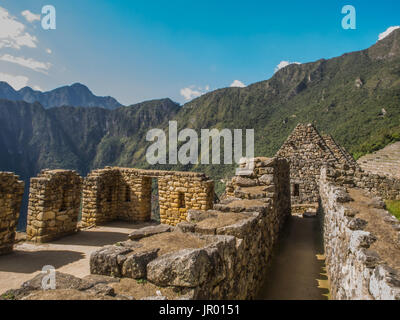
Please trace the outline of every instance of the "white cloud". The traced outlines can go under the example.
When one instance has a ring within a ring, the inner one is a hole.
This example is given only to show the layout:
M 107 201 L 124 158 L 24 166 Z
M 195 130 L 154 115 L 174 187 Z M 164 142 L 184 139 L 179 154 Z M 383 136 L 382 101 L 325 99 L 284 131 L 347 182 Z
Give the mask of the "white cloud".
M 302 63 L 297 62 L 281 61 L 275 68 L 275 73 L 281 69 L 286 67 L 287 66 L 291 64 L 300 64 Z
M 47 70 L 52 66 L 50 65 L 52 64 L 43 62 L 37 61 L 31 58 L 17 57 L 7 54 L 3 54 L 5 55 L 0 56 L 0 60 L 3 61 L 17 64 L 24 67 L 34 70 L 34 71 L 46 73 L 46 69 Z
M 18 90 L 26 86 L 27 86 L 29 80 L 30 79 L 24 76 L 15 76 L 10 74 L 2 73 L 0 71 L 0 81 L 4 81 L 6 82 L 10 85 L 16 90 Z
M 48 48 L 47 47 L 46 51 L 48 54 L 52 54 L 52 50 Z
M 242 82 L 239 80 L 234 80 L 230 86 L 231 87 L 246 87 L 246 85 Z
M 0 48 L 4 47 L 8 47 L 16 49 L 20 49 L 21 47 L 26 46 L 32 48 L 36 48 L 37 38 L 31 35 L 25 31 L 25 25 L 20 22 L 14 17 L 10 15 L 6 9 L 0 7 Z
M 205 88 L 198 87 L 194 86 L 187 87 L 180 90 L 180 94 L 185 98 L 186 101 L 191 100 L 202 95 L 208 91 L 210 90 L 210 89 L 209 85 L 206 85 Z
M 379 34 L 379 36 L 378 41 L 379 41 L 385 38 L 391 33 L 395 30 L 400 28 L 400 26 L 393 26 L 389 27 L 385 32 Z
M 41 14 L 35 14 L 28 10 L 25 10 L 21 12 L 21 14 L 27 21 L 31 23 L 35 21 L 40 21 L 41 16 L 39 15 Z
M 43 89 L 39 86 L 35 85 L 37 86 L 33 86 L 33 89 L 37 91 L 42 91 L 43 93 Z

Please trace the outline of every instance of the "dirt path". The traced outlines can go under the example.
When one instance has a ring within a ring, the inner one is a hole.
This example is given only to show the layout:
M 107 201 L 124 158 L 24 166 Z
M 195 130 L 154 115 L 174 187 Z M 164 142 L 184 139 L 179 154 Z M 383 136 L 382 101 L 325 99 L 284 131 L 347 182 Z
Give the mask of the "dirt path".
M 9 289 L 21 287 L 22 283 L 32 278 L 42 270 L 43 266 L 48 265 L 54 266 L 57 271 L 64 272 L 79 277 L 83 277 L 90 274 L 89 263 L 90 253 L 99 248 L 105 245 L 127 240 L 127 235 L 134 230 L 151 224 L 152 223 L 138 224 L 132 224 L 121 222 L 112 222 L 107 225 L 80 232 L 74 235 L 68 236 L 56 241 L 46 244 L 37 245 L 28 243 L 17 244 L 14 248 L 14 252 L 8 255 L 0 256 L 0 294 Z
M 273 300 L 326 300 L 328 290 L 319 286 L 327 287 L 327 278 L 324 274 L 324 261 L 319 258 L 323 251 L 322 237 L 318 218 L 301 218 L 292 216 L 282 232 L 277 249 L 272 260 L 270 268 L 266 275 L 266 281 L 262 289 L 259 294 L 258 299 Z

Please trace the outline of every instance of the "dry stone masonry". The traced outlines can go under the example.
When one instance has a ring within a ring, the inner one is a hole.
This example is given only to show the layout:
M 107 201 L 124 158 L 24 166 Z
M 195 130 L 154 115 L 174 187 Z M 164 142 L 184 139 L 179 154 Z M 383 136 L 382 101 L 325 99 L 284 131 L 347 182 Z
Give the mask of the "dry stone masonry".
M 151 193 L 152 179 L 157 179 L 158 185 L 160 216 L 161 223 L 173 225 L 185 220 L 189 209 L 207 210 L 212 208 L 214 197 L 214 182 L 202 173 L 153 170 L 144 170 L 129 168 L 122 168 L 108 167 L 100 170 L 96 170 L 89 174 L 84 183 L 83 198 L 82 223 L 83 227 L 99 224 L 117 219 L 129 221 L 145 221 L 150 220 L 151 210 Z
M 347 207 L 345 204 L 353 200 L 344 187 L 339 185 L 337 181 L 340 176 L 334 168 L 324 167 L 321 171 L 319 185 L 321 200 L 324 216 L 324 241 L 327 269 L 330 280 L 331 288 L 330 292 L 333 299 L 342 300 L 400 300 L 400 277 L 398 272 L 387 265 L 375 251 L 371 249 L 371 245 L 379 238 L 386 240 L 388 235 L 387 233 L 383 235 L 381 229 L 377 229 L 376 235 L 364 230 L 368 222 L 359 218 L 358 211 Z M 397 246 L 397 256 L 400 252 L 400 223 L 387 212 L 381 209 L 383 216 L 375 219 L 382 219 L 383 224 L 387 223 L 390 231 L 398 233 L 398 244 L 390 244 L 391 249 L 396 251 L 393 247 Z
M 129 240 L 105 247 L 93 253 L 90 260 L 90 269 L 93 274 L 139 279 L 143 279 L 161 288 L 168 287 L 180 293 L 180 297 L 187 299 L 249 299 L 254 298 L 264 278 L 267 266 L 280 231 L 290 213 L 289 164 L 283 159 L 256 158 L 254 172 L 245 177 L 237 176 L 233 178 L 226 196 L 211 210 L 202 210 L 190 209 L 185 220 L 174 226 L 163 225 L 146 227 L 135 231 L 129 236 Z M 155 246 L 160 237 L 182 239 L 182 243 L 189 238 L 185 248 L 162 253 L 164 241 Z
M 76 232 L 80 207 L 82 186 L 82 179 L 77 172 L 69 170 L 44 170 L 36 177 L 31 179 L 26 234 L 27 232 L 27 240 L 40 243 L 47 242 L 66 235 Z
M 16 227 L 18 220 L 21 203 L 24 189 L 24 182 L 20 181 L 17 176 L 9 172 L 0 172 L 0 255 L 11 252 L 13 248 L 16 231 Z
M 214 182 L 203 173 L 148 170 L 129 168 L 109 167 L 92 171 L 84 180 L 73 170 L 45 170 L 31 180 L 28 214 L 27 241 L 46 242 L 74 232 L 79 228 L 91 227 L 115 220 L 142 222 L 151 221 L 152 184 L 158 183 L 160 223 L 132 231 L 127 240 L 98 249 L 90 256 L 90 283 L 68 275 L 61 275 L 68 287 L 68 281 L 86 284 L 73 289 L 78 296 L 85 295 L 103 299 L 124 298 L 114 292 L 111 284 L 121 278 L 141 279 L 154 287 L 171 289 L 179 299 L 251 299 L 256 297 L 262 283 L 281 229 L 290 213 L 311 214 L 321 206 L 324 220 L 324 241 L 328 274 L 332 288 L 331 294 L 334 299 L 400 299 L 400 281 L 397 271 L 390 268 L 372 248 L 380 236 L 364 230 L 372 225 L 345 206 L 352 199 L 346 191 L 358 188 L 385 199 L 400 199 L 400 181 L 396 178 L 364 172 L 347 151 L 337 144 L 331 136 L 319 134 L 314 126 L 299 124 L 278 152 L 275 158 L 254 158 L 254 170 L 233 177 L 228 183 L 219 203 L 214 205 Z M 23 192 L 23 184 L 13 173 L 0 173 L 0 253 L 12 251 L 17 219 Z M 392 232 L 400 232 L 400 224 L 383 209 L 383 220 L 390 224 Z M 26 287 L 12 293 L 21 297 L 28 293 Z M 29 294 L 39 294 L 40 289 L 31 284 Z M 240 164 L 240 168 L 248 167 L 247 159 Z M 77 225 L 80 209 L 82 214 L 80 225 Z
M 328 135 L 322 136 L 312 124 L 299 124 L 285 142 L 277 153 L 277 157 L 282 157 L 288 159 L 290 166 L 291 192 L 292 208 L 295 212 L 298 206 L 301 211 L 302 209 L 300 205 L 311 204 L 315 205 L 318 201 L 319 195 L 317 182 L 321 167 L 326 164 L 335 165 L 339 165 L 345 163 L 355 165 L 354 159 Z

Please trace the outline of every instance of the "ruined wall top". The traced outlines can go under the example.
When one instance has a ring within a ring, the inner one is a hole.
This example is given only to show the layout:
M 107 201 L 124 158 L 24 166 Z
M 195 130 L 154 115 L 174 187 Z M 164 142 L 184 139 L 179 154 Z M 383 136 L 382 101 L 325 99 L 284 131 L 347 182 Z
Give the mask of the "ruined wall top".
M 112 170 L 118 171 L 120 172 L 127 171 L 131 174 L 137 175 L 139 177 L 149 177 L 154 178 L 166 176 L 176 176 L 181 177 L 196 178 L 201 181 L 210 180 L 210 179 L 206 174 L 197 172 L 172 171 L 160 170 L 152 170 L 132 168 L 115 167 L 108 166 L 102 169 L 93 170 L 89 175 L 96 175 Z

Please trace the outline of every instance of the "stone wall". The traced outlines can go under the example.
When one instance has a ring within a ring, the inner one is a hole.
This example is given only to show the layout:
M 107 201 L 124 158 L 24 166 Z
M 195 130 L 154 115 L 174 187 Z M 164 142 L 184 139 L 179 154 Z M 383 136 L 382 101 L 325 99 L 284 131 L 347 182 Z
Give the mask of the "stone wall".
M 80 208 L 81 195 L 82 189 L 82 179 L 76 171 L 68 170 L 43 170 L 37 177 L 31 178 L 27 222 L 27 240 L 35 242 L 47 242 L 77 231 L 77 225 Z
M 0 254 L 4 254 L 12 252 L 15 238 L 16 226 L 18 221 L 20 208 L 24 189 L 24 182 L 19 180 L 17 176 L 10 172 L 0 172 Z
M 161 223 L 173 225 L 186 220 L 188 209 L 204 210 L 208 210 L 213 207 L 214 197 L 214 182 L 205 175 L 196 173 L 192 174 L 188 173 L 166 172 L 158 179 L 158 185 L 160 212 L 160 219 Z
M 338 185 L 336 181 L 338 178 L 337 171 L 331 168 L 322 168 L 319 183 L 319 187 L 324 219 L 324 241 L 327 271 L 330 279 L 331 291 L 331 298 L 341 300 L 400 299 L 400 278 L 396 272 L 384 264 L 376 253 L 369 248 L 376 239 L 375 235 L 363 230 L 364 222 L 356 217 L 356 213 L 343 205 L 351 199 L 343 187 Z
M 150 220 L 151 179 L 138 176 L 135 171 L 123 170 L 108 167 L 104 169 L 94 170 L 84 180 L 82 207 L 82 218 L 81 223 L 83 227 L 100 224 L 118 219 L 128 221 L 143 221 Z
M 201 173 L 152 170 L 144 170 L 129 168 L 106 167 L 108 168 L 93 171 L 88 175 L 84 182 L 82 220 L 82 227 L 99 224 L 117 219 L 129 221 L 146 221 L 151 219 L 151 195 L 152 179 L 158 179 L 158 186 L 160 213 L 160 219 L 162 223 L 173 225 L 185 220 L 188 209 L 206 210 L 212 208 L 214 197 L 214 182 L 205 175 Z
M 386 200 L 400 200 L 400 180 L 398 179 L 363 171 L 359 166 L 355 167 L 344 164 L 330 168 L 329 168 L 331 179 L 333 179 L 337 185 L 345 187 L 358 187 L 368 191 Z
M 102 248 L 91 255 L 91 273 L 143 279 L 159 287 L 168 287 L 190 299 L 251 299 L 255 297 L 263 282 L 270 259 L 280 231 L 290 213 L 289 168 L 286 160 L 257 158 L 255 171 L 246 177 L 240 176 L 234 177 L 230 186 L 234 188 L 226 194 L 234 194 L 234 197 L 227 195 L 211 210 L 188 210 L 187 221 L 181 222 L 174 227 L 163 225 L 136 230 L 130 236 L 130 240 Z M 205 241 L 206 245 L 200 248 L 190 248 L 159 255 L 159 250 L 153 245 L 148 249 L 138 242 L 142 238 L 155 236 L 169 231 L 172 237 L 182 233 L 199 241 Z M 243 184 L 256 186 L 256 191 L 238 186 Z
M 299 204 L 313 204 L 317 203 L 319 198 L 318 189 L 318 179 L 321 167 L 326 164 L 335 165 L 339 165 L 345 163 L 354 165 L 355 162 L 351 155 L 336 143 L 330 135 L 322 136 L 312 124 L 299 124 L 285 142 L 275 156 L 285 158 L 289 161 L 290 165 L 291 193 L 292 205 Z
M 400 180 L 395 178 L 387 177 L 389 176 L 368 173 L 358 168 L 355 171 L 354 182 L 356 186 L 367 190 L 374 194 L 379 196 L 386 200 L 400 200 Z M 392 168 L 395 170 L 397 168 Z

